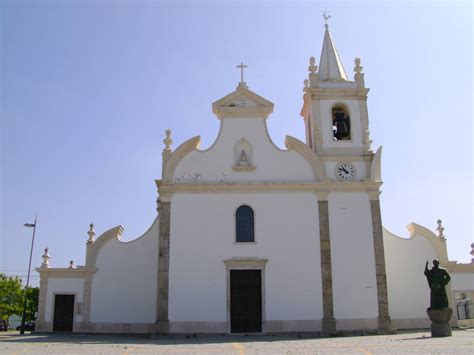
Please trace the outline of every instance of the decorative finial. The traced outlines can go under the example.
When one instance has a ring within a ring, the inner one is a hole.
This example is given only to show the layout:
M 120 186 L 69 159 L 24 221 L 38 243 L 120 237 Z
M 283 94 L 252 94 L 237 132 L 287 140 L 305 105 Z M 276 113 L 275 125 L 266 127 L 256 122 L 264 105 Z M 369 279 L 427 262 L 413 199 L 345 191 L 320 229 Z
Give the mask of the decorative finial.
M 312 58 L 311 56 L 309 60 L 310 66 L 309 64 L 308 71 L 312 74 L 314 74 L 318 69 L 318 68 L 315 63 L 316 63 L 315 59 L 316 58 L 312 56 Z
M 471 260 L 471 264 L 472 262 L 474 265 L 474 243 L 471 243 L 471 248 L 470 255 L 472 256 Z
M 165 148 L 164 151 L 169 152 L 171 152 L 171 146 L 173 143 L 173 141 L 171 137 L 171 130 L 169 129 L 168 128 L 165 132 L 166 136 L 163 142 L 165 144 Z
M 330 11 L 329 13 L 326 9 L 325 9 L 323 13 L 323 17 L 325 21 L 325 27 L 327 30 L 328 26 L 328 21 L 331 17 Z
M 359 64 L 361 64 L 361 59 L 358 57 L 356 57 L 354 61 L 355 65 L 354 70 L 354 72 L 358 74 L 362 73 L 362 71 L 363 67 Z
M 239 88 L 241 86 L 247 87 L 246 83 L 244 81 L 244 68 L 247 68 L 248 66 L 249 65 L 244 65 L 242 61 L 241 64 L 236 66 L 236 68 L 239 68 L 241 72 L 241 79 L 239 84 Z
M 90 225 L 90 228 L 88 232 L 86 233 L 89 235 L 89 239 L 87 240 L 87 244 L 90 244 L 94 242 L 94 237 L 96 234 L 94 230 L 94 225 L 92 222 Z
M 74 261 L 72 259 L 69 263 L 69 265 L 68 269 L 75 269 Z
M 438 226 L 436 230 L 437 232 L 438 230 L 438 237 L 443 240 L 446 240 L 446 238 L 444 234 L 443 233 L 445 229 L 442 225 L 442 223 L 441 219 L 438 219 L 437 222 Z
M 48 252 L 49 249 L 46 247 L 44 250 L 44 254 L 42 255 L 43 261 L 41 265 L 41 268 L 50 268 L 49 260 L 51 257 Z
M 361 65 L 361 59 L 357 57 L 356 57 L 354 61 L 355 64 L 354 71 L 355 72 L 354 79 L 356 82 L 358 87 L 364 88 L 365 86 L 364 75 L 362 72 L 363 68 Z

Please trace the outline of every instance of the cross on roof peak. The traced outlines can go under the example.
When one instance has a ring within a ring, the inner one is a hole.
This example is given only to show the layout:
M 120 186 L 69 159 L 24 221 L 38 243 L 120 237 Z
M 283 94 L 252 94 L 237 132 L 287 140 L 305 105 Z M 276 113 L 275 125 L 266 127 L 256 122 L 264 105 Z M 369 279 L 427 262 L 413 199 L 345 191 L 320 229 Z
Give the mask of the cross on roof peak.
M 240 85 L 245 85 L 243 74 L 244 68 L 247 68 L 248 66 L 249 65 L 244 65 L 242 61 L 241 63 L 242 64 L 235 66 L 241 70 L 241 80 L 239 84 Z

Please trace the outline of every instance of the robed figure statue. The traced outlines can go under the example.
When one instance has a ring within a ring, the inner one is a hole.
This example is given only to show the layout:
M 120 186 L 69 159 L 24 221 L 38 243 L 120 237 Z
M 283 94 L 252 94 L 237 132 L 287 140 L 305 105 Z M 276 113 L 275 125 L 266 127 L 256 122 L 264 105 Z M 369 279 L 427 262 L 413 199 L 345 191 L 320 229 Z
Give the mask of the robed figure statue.
M 445 288 L 445 287 L 449 282 L 451 278 L 445 268 L 439 267 L 439 262 L 436 258 L 433 262 L 433 267 L 428 269 L 428 261 L 426 262 L 425 269 L 424 273 L 427 278 L 428 283 L 431 291 L 430 298 L 430 310 L 435 310 L 444 308 L 449 307 L 447 294 Z

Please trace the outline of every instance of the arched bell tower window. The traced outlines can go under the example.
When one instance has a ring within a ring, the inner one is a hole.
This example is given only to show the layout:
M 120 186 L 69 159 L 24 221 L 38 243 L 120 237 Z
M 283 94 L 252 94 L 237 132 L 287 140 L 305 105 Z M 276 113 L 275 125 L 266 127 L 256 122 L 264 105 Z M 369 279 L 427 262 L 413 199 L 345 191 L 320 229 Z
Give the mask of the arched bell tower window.
M 242 205 L 237 209 L 236 214 L 236 242 L 254 242 L 254 213 L 251 207 L 246 205 Z
M 335 104 L 332 109 L 332 124 L 334 139 L 338 141 L 343 140 L 351 140 L 351 124 L 350 119 L 349 112 L 346 106 L 341 104 Z

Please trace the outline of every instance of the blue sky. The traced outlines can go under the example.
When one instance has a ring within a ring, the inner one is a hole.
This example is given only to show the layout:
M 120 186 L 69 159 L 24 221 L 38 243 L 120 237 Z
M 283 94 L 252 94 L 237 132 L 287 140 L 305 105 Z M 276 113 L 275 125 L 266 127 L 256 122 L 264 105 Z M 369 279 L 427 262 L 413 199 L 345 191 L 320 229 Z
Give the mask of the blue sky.
M 381 200 L 383 225 L 396 234 L 407 237 L 406 224 L 416 222 L 434 230 L 438 217 L 443 220 L 450 259 L 467 262 L 473 237 L 472 206 L 473 197 L 472 114 L 472 6 L 470 2 L 391 2 L 177 1 L 173 2 L 151 1 L 2 1 L 1 6 L 1 207 L 0 272 L 26 275 L 31 230 L 23 227 L 38 211 L 38 226 L 32 265 L 39 266 L 44 246 L 49 246 L 53 266 L 66 267 L 71 259 L 80 264 L 84 263 L 88 224 L 94 222 L 98 234 L 120 223 L 125 229 L 124 240 L 134 239 L 146 231 L 156 215 L 156 189 L 154 180 L 161 177 L 161 154 L 165 129 L 173 129 L 174 148 L 191 136 L 202 135 L 202 149 L 211 145 L 217 134 L 219 121 L 211 112 L 211 103 L 233 91 L 240 78 L 236 65 L 243 61 L 247 64 L 246 81 L 252 90 L 275 103 L 275 110 L 267 122 L 274 142 L 282 148 L 286 133 L 304 141 L 304 125 L 300 115 L 303 81 L 307 76 L 308 58 L 313 55 L 319 61 L 324 31 L 323 9 L 331 10 L 330 28 L 347 73 L 352 78 L 353 58 L 361 56 L 367 86 L 371 89 L 368 102 L 371 137 L 374 149 L 383 144 L 383 180 Z

